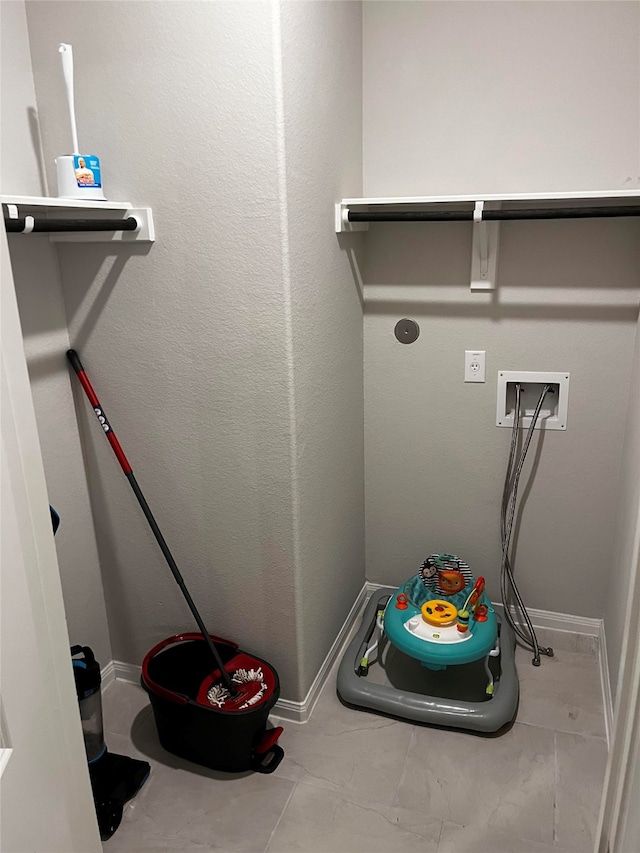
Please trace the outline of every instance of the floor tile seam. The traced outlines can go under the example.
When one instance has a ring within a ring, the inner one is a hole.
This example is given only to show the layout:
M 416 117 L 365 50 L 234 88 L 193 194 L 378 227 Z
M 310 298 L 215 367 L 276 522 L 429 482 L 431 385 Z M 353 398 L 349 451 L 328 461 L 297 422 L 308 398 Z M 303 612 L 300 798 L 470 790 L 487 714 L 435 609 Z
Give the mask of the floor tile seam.
M 522 842 L 529 844 L 533 844 L 540 845 L 541 850 L 549 851 L 552 849 L 558 853 L 572 853 L 567 848 L 559 845 L 554 842 L 551 843 L 529 838 L 513 835 L 513 843 Z M 442 822 L 442 829 L 436 853 L 441 853 L 439 848 L 444 832 L 444 824 L 447 823 L 461 829 L 470 828 L 472 824 L 462 824 L 457 821 L 449 819 Z M 513 853 L 518 853 L 517 849 L 513 848 Z M 476 851 L 476 853 L 484 853 L 484 851 Z M 587 851 L 581 851 L 581 853 L 587 853 Z M 504 833 L 505 829 L 500 831 Z M 572 852 L 577 853 L 577 851 Z
M 385 806 L 381 804 L 372 803 L 366 804 L 357 802 L 345 796 L 342 801 L 350 804 L 369 812 L 373 812 L 379 816 L 394 828 L 398 828 L 407 833 L 425 841 L 431 837 L 418 830 L 403 827 L 399 821 L 394 822 L 390 814 L 394 809 L 403 808 L 398 806 Z M 442 830 L 443 818 L 429 816 L 428 821 L 435 821 L 440 825 L 438 833 L 438 844 Z M 414 810 L 404 809 L 404 811 L 416 813 L 423 817 L 423 812 L 419 810 Z
M 522 727 L 538 729 L 547 732 L 554 733 L 556 730 L 550 727 L 544 726 L 534 723 L 530 723 L 522 721 L 516 719 L 510 731 L 518 727 Z M 508 732 L 505 733 L 508 734 Z
M 580 732 L 573 731 L 569 731 L 562 729 L 554 729 L 554 732 L 559 735 L 564 735 L 575 736 L 583 738 L 586 740 L 603 742 L 606 747 L 607 745 L 607 740 L 606 735 L 596 735 L 588 734 Z
M 296 781 L 296 787 L 309 787 L 317 791 L 323 791 L 339 797 L 342 803 L 346 803 L 360 809 L 367 811 L 372 811 L 379 815 L 389 823 L 392 823 L 387 816 L 389 811 L 400 808 L 408 812 L 412 812 L 423 817 L 423 811 L 418 809 L 405 809 L 400 806 L 386 804 L 378 802 L 367 801 L 358 798 L 339 790 L 315 785 L 307 779 Z M 428 819 L 440 824 L 436 846 L 439 842 L 442 835 L 444 824 L 448 818 L 440 817 L 436 815 L 429 815 Z M 276 831 L 285 814 L 286 805 L 272 833 L 269 844 L 263 853 L 270 853 L 269 846 Z M 422 832 L 411 829 L 404 829 L 404 831 L 423 839 L 428 838 Z M 402 829 L 402 824 L 391 824 Z M 293 796 L 293 791 L 289 798 Z
M 538 729 L 556 734 L 568 735 L 572 735 L 595 741 L 602 741 L 606 743 L 606 735 L 596 735 L 564 729 L 553 728 L 549 726 L 544 726 L 534 723 L 517 720 L 516 721 L 513 726 L 521 726 Z
M 553 672 L 545 677 L 543 672 L 539 678 L 537 673 L 533 673 L 520 669 L 519 676 L 520 683 L 533 686 L 539 683 L 543 687 L 553 687 L 564 688 L 567 683 L 567 675 L 575 680 L 587 678 L 592 679 L 599 678 L 599 671 L 597 666 L 589 667 L 581 667 L 582 672 L 575 673 L 575 667 L 571 667 L 563 667 L 564 671 Z M 591 681 L 589 686 L 591 686 L 594 696 L 598 695 L 599 684 Z M 589 668 L 594 671 L 585 673 Z M 584 688 L 584 682 L 580 685 Z M 569 671 L 573 668 L 573 672 Z
M 404 778 L 408 757 L 415 740 L 416 734 L 416 727 L 412 725 L 410 735 L 405 752 L 398 781 L 395 787 L 393 796 L 391 801 L 392 807 L 395 806 L 399 790 Z
M 357 798 L 340 790 L 314 785 L 313 782 L 305 779 L 297 781 L 297 785 L 309 787 L 317 791 L 324 791 L 341 797 L 342 801 L 362 809 L 376 811 L 382 814 L 383 811 L 396 808 L 417 814 L 423 816 L 423 811 L 419 809 L 411 809 L 398 805 L 394 801 L 390 806 L 383 803 L 377 803 Z M 445 815 L 441 815 L 433 813 L 428 815 L 429 820 L 440 822 L 440 830 L 437 845 L 439 845 L 444 829 L 444 823 L 453 823 L 462 827 L 466 825 L 453 820 L 449 814 Z M 549 843 L 541 840 L 540 838 L 534 838 L 527 835 L 521 835 L 518 840 L 534 843 L 542 844 Z M 264 853 L 274 853 L 267 848 Z M 419 832 L 411 831 L 416 835 L 421 835 Z
M 297 784 L 309 785 L 317 790 L 325 790 L 339 792 L 339 787 L 333 787 L 335 783 L 329 778 L 321 776 L 315 775 L 309 771 L 302 765 L 296 765 L 302 768 L 304 774 L 303 778 L 286 774 L 286 770 L 279 770 L 275 777 Z
M 263 850 L 263 853 L 268 853 L 270 846 L 277 830 L 282 820 L 286 810 L 298 786 L 299 782 L 294 782 L 291 790 L 276 822 L 269 836 L 269 838 Z
M 514 840 L 525 842 L 531 844 L 538 844 L 542 846 L 555 845 L 555 841 L 544 840 L 539 837 L 532 837 L 531 835 L 521 833 L 516 836 L 514 831 L 500 826 L 496 827 L 486 823 L 461 823 L 450 816 L 444 817 L 440 817 L 432 814 L 431 819 L 441 821 L 441 830 L 438 842 L 439 847 L 444 831 L 444 827 L 445 823 L 452 824 L 461 828 L 472 828 L 476 826 L 479 828 L 486 826 L 490 829 L 492 828 L 502 834 L 509 832 L 514 835 Z M 517 853 L 514 849 L 513 853 Z
M 396 806 L 394 802 L 377 802 L 370 799 L 361 798 L 346 791 L 338 785 L 331 787 L 327 785 L 316 784 L 313 776 L 311 779 L 307 778 L 296 780 L 296 784 L 304 787 L 308 787 L 312 788 L 316 791 L 321 791 L 339 796 L 342 800 L 362 809 L 383 811 L 394 808 L 401 808 L 400 806 Z M 433 819 L 438 820 L 443 819 L 433 814 Z M 408 808 L 407 811 L 412 811 Z
M 543 655 L 539 668 L 532 664 L 529 657 L 531 651 L 516 648 L 516 659 L 517 661 L 526 654 L 527 667 L 531 667 L 534 672 L 538 671 L 543 672 L 547 668 L 551 666 L 561 665 L 575 658 L 583 659 L 588 659 L 596 668 L 598 665 L 598 656 L 597 652 L 584 652 L 573 649 L 556 648 L 552 657 Z M 570 656 L 570 658 L 563 660 L 563 656 Z M 522 654 L 518 656 L 518 649 Z M 521 660 L 519 661 L 524 664 L 525 662 Z

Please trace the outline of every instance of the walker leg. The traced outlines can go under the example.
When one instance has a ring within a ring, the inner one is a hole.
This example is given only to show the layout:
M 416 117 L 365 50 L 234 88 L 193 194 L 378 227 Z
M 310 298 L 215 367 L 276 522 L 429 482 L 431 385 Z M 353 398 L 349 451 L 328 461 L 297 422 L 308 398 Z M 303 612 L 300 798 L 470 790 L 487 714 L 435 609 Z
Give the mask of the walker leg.
M 379 600 L 375 618 L 369 631 L 367 638 L 360 647 L 358 657 L 355 664 L 355 671 L 358 676 L 365 676 L 368 674 L 369 662 L 370 657 L 376 652 L 384 631 L 383 622 L 384 609 L 388 600 L 388 595 Z

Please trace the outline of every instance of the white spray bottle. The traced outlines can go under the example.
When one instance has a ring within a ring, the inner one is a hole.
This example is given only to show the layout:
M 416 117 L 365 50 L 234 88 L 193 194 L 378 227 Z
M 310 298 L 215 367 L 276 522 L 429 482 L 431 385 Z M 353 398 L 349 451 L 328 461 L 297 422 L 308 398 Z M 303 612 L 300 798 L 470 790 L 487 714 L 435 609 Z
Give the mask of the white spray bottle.
M 59 49 L 61 56 L 67 96 L 73 146 L 73 154 L 61 156 L 56 159 L 58 190 L 58 197 L 65 198 L 99 200 L 106 200 L 102 188 L 100 161 L 96 155 L 79 153 L 74 100 L 73 60 L 72 46 L 61 42 Z

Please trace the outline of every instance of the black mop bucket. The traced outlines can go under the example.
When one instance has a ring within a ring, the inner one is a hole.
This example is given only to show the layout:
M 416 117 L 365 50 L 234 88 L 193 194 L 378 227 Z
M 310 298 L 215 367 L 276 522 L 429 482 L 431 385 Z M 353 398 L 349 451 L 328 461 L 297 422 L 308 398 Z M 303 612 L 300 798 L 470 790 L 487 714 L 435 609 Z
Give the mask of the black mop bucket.
M 236 643 L 211 636 L 226 670 L 231 661 L 237 672 L 259 672 L 267 691 L 264 698 L 244 709 L 228 710 L 212 706 L 203 693 L 203 686 L 211 672 L 211 653 L 202 635 L 197 633 L 183 633 L 164 640 L 151 649 L 143 661 L 141 683 L 149 696 L 160 741 L 167 751 L 182 758 L 215 770 L 230 772 L 254 771 L 262 773 L 272 773 L 283 759 L 284 752 L 277 742 L 283 728 L 267 729 L 268 716 L 280 694 L 279 679 L 276 671 L 266 661 L 239 651 Z

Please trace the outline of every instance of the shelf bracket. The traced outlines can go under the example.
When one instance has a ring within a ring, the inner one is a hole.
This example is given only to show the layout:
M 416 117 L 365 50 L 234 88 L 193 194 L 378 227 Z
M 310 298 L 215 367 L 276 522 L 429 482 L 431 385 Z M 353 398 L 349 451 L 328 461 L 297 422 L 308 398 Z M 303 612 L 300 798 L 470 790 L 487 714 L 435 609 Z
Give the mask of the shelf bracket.
M 361 223 L 354 223 L 350 222 L 348 217 L 349 209 L 349 205 L 342 203 L 335 203 L 335 229 L 336 233 L 345 233 L 361 231 L 365 231 L 369 229 L 369 224 L 365 222 Z
M 485 201 L 476 201 L 473 216 L 472 257 L 471 266 L 471 278 L 470 285 L 471 291 L 492 291 L 496 289 L 497 261 L 499 244 L 500 222 L 488 222 L 483 219 Z M 493 204 L 490 209 L 499 209 L 500 203 Z
M 8 204 L 3 206 L 6 208 L 6 215 L 9 220 L 20 220 L 20 215 L 18 206 L 14 204 Z M 34 216 L 29 215 L 24 216 L 24 229 L 19 233 L 25 234 L 29 234 L 33 232 L 35 224 Z

